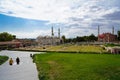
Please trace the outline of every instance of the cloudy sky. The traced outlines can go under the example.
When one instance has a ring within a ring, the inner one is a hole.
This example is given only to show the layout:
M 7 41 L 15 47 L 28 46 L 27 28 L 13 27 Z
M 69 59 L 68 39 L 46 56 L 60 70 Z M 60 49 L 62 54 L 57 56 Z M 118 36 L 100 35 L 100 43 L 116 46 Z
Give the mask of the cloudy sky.
M 112 28 L 114 25 L 115 31 L 115 35 L 119 29 L 120 31 L 120 4 L 119 6 L 120 0 L 0 0 L 0 32 L 8 32 L 17 36 L 17 38 L 35 38 L 40 35 L 51 35 L 51 29 L 52 25 L 54 28 L 54 32 L 55 36 L 57 36 L 58 30 L 59 27 L 61 30 L 61 35 L 65 35 L 66 37 L 70 38 L 74 37 L 79 36 L 89 35 L 93 33 L 93 34 L 97 35 L 97 30 L 98 24 L 100 27 L 100 33 L 107 32 L 112 32 Z

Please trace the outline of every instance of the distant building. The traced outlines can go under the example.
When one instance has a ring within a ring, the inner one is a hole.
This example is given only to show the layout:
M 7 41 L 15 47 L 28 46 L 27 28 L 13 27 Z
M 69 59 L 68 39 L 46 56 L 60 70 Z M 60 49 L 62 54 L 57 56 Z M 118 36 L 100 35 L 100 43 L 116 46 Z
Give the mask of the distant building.
M 98 41 L 101 42 L 113 42 L 117 40 L 117 35 L 116 35 L 109 33 L 102 33 L 104 34 L 99 34 L 98 37 Z
M 36 46 L 37 44 L 36 40 L 34 39 L 17 39 L 18 41 L 22 43 L 23 47 L 32 46 Z
M 17 48 L 18 48 L 23 46 L 21 42 L 16 40 L 11 41 L 1 42 L 0 43 L 0 48 L 1 50 L 4 49 Z
M 38 36 L 36 40 L 39 46 L 48 45 L 55 45 L 60 44 L 60 38 L 56 37 L 46 36 Z
M 38 46 L 51 45 L 57 45 L 61 43 L 62 43 L 62 41 L 60 37 L 60 27 L 58 30 L 58 37 L 54 36 L 54 31 L 52 26 L 51 29 L 51 36 L 38 36 L 36 39 L 37 44 L 38 42 Z

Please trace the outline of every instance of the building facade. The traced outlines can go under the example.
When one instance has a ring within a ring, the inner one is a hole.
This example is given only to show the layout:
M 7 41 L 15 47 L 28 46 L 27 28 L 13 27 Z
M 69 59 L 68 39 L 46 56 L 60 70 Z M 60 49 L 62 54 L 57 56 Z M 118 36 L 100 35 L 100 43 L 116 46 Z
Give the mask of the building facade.
M 109 33 L 102 33 L 104 34 L 99 34 L 98 37 L 98 41 L 101 42 L 113 42 L 117 40 L 117 35 L 116 35 Z
M 38 36 L 36 40 L 36 42 L 37 42 L 39 46 L 50 45 L 55 45 L 60 44 L 61 41 L 60 38 L 56 37 L 46 36 Z
M 6 49 L 17 48 L 22 47 L 24 45 L 19 41 L 14 40 L 12 41 L 0 42 L 0 50 Z

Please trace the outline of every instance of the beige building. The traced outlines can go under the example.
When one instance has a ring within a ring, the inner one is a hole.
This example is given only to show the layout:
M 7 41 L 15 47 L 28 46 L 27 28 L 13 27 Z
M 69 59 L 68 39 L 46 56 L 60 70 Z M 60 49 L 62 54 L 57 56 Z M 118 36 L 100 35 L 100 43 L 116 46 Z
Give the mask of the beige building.
M 61 41 L 60 38 L 56 37 L 46 36 L 38 36 L 36 40 L 36 41 L 38 44 L 38 46 L 49 45 L 55 45 L 60 44 Z
M 58 37 L 54 36 L 53 26 L 52 28 L 51 26 L 51 36 L 38 36 L 36 40 L 36 41 L 38 44 L 38 46 L 51 45 L 57 45 L 61 43 L 62 43 L 62 41 L 60 37 L 60 27 L 58 30 Z

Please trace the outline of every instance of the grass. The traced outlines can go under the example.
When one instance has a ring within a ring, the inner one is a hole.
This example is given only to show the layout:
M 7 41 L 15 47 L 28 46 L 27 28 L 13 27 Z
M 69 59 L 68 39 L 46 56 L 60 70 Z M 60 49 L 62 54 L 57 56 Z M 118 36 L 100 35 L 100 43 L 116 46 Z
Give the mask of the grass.
M 84 53 L 106 53 L 107 51 L 103 48 L 101 46 L 95 45 L 73 45 L 67 46 L 62 45 L 58 46 L 50 46 L 52 47 L 47 50 L 50 51 L 56 51 L 61 52 L 59 51 L 66 52 L 71 52 Z
M 6 56 L 0 56 L 0 65 L 4 63 L 4 62 L 8 60 L 8 57 Z
M 113 47 L 117 46 L 120 47 L 120 44 L 105 44 L 106 47 Z
M 52 46 L 47 49 L 49 51 L 70 51 L 68 52 L 72 51 L 85 52 L 96 52 L 101 53 L 106 51 L 102 48 L 102 47 L 94 45 L 71 45 L 67 46 L 63 45 L 58 45 L 60 46 Z
M 120 80 L 120 55 L 100 54 L 79 54 L 63 53 L 47 53 L 45 54 L 38 54 L 34 55 L 34 62 L 36 63 L 39 74 L 39 79 L 42 80 Z
M 42 48 L 44 47 L 40 47 L 28 48 L 22 48 L 23 50 L 31 50 L 44 51 L 55 51 L 62 52 L 60 51 L 65 52 L 85 52 L 89 53 L 87 52 L 101 53 L 105 53 L 106 52 L 103 48 L 98 45 L 69 45 L 65 44 L 67 45 L 63 45 L 51 46 L 45 46 L 45 49 Z M 21 49 L 21 48 L 20 48 L 20 49 Z

